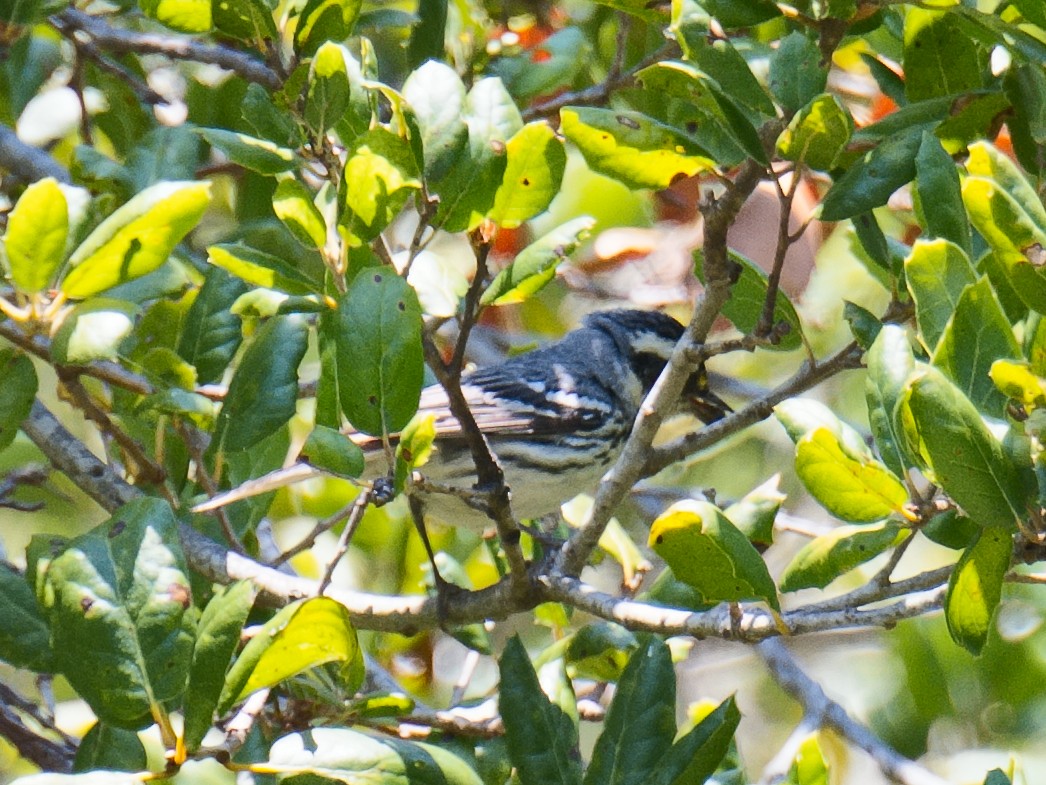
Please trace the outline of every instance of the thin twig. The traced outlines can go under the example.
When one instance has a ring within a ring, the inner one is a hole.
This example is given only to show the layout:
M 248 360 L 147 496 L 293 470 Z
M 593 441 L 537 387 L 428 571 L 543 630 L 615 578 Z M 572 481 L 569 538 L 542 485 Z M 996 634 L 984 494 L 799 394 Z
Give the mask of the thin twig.
M 26 144 L 20 140 L 14 130 L 5 124 L 0 124 L 0 168 L 12 173 L 25 180 L 31 182 L 50 177 L 62 183 L 71 183 L 70 173 L 47 153 L 35 147 Z
M 360 491 L 354 502 L 345 526 L 340 536 L 334 551 L 326 566 L 317 588 L 316 596 L 322 596 L 330 585 L 335 568 L 348 549 L 350 542 L 363 518 L 373 496 L 373 487 L 366 487 Z

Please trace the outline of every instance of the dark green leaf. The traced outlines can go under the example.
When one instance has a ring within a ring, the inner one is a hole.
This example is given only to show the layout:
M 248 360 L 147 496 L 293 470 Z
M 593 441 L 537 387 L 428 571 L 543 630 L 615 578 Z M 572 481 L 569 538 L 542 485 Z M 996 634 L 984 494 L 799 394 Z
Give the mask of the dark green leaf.
M 37 376 L 31 360 L 26 356 L 12 350 L 0 350 L 0 451 L 13 442 L 21 424 L 30 413 L 38 388 Z
M 298 368 L 307 347 L 308 325 L 303 316 L 274 316 L 258 330 L 242 357 L 230 384 L 220 412 L 214 442 L 227 452 L 236 452 L 248 449 L 283 426 L 295 414 L 298 390 Z
M 715 773 L 729 752 L 731 742 L 741 718 L 733 696 L 722 703 L 675 743 L 653 769 L 649 778 L 643 780 L 644 785 L 702 785 Z
M 448 0 L 418 0 L 417 23 L 412 29 L 408 50 L 408 63 L 411 68 L 416 68 L 426 61 L 442 59 L 444 52 L 444 42 L 448 11 Z
M 601 733 L 596 743 L 584 780 L 585 785 L 633 785 L 644 782 L 649 772 L 659 764 L 671 746 L 676 731 L 675 712 L 675 675 L 668 646 L 656 636 L 651 635 L 645 646 L 634 652 L 619 681 Z
M 56 666 L 101 721 L 130 730 L 139 730 L 164 713 L 163 704 L 180 696 L 184 690 L 195 630 L 189 581 L 179 542 L 176 521 L 168 503 L 154 498 L 141 498 L 120 508 L 107 522 L 70 541 L 46 567 L 44 605 L 51 628 Z
M 211 0 L 211 9 L 213 24 L 219 31 L 240 40 L 252 42 L 273 41 L 279 37 L 273 18 L 273 12 L 263 0 Z
M 688 60 L 692 61 L 706 74 L 714 79 L 725 93 L 745 106 L 767 116 L 773 116 L 775 112 L 773 103 L 766 91 L 753 74 L 744 57 L 731 43 L 727 38 L 710 38 L 705 30 L 702 34 L 690 36 L 685 34 L 681 43 Z
M 933 364 L 943 370 L 981 411 L 996 417 L 1002 417 L 1006 402 L 1005 397 L 996 389 L 989 376 L 992 363 L 1000 359 L 1021 359 L 1020 349 L 1011 328 L 987 279 L 983 279 L 964 288 L 953 314 L 933 355 Z
M 344 477 L 358 477 L 364 470 L 364 456 L 362 450 L 347 436 L 332 428 L 316 425 L 306 440 L 300 455 L 300 460 L 329 473 Z
M 279 146 L 272 141 L 252 137 L 245 134 L 217 128 L 200 128 L 195 131 L 211 145 L 222 151 L 231 162 L 264 175 L 273 175 L 293 169 L 299 162 L 293 150 Z
M 824 90 L 827 82 L 827 66 L 822 61 L 822 55 L 816 43 L 802 33 L 796 32 L 784 37 L 770 58 L 769 89 L 778 104 L 788 112 L 796 112 Z
M 420 307 L 413 289 L 390 268 L 376 268 L 357 275 L 339 304 L 339 322 L 337 335 L 339 387 L 342 406 L 346 416 L 357 429 L 372 435 L 395 432 L 403 428 L 417 410 L 423 378 L 422 328 Z
M 916 175 L 915 184 L 925 219 L 927 232 L 931 237 L 945 238 L 963 249 L 968 258 L 972 254 L 970 230 L 962 200 L 958 170 L 954 162 L 934 135 L 924 131 L 916 160 Z
M 981 70 L 984 58 L 977 44 L 965 34 L 964 27 L 953 13 L 915 8 L 905 14 L 903 67 L 906 79 L 905 83 L 907 98 L 913 102 L 935 97 L 953 95 L 982 87 Z
M 867 350 L 871 347 L 883 326 L 883 322 L 868 310 L 850 301 L 844 301 L 843 319 L 849 324 L 851 333 L 861 348 Z
M 79 745 L 73 765 L 74 772 L 111 771 L 142 772 L 147 770 L 147 757 L 145 749 L 136 732 L 97 721 L 84 736 Z
M 752 332 L 759 322 L 769 290 L 767 273 L 750 260 L 738 253 L 731 250 L 729 254 L 730 260 L 741 267 L 740 275 L 731 290 L 731 295 L 722 312 L 740 331 L 747 334 Z M 788 325 L 788 331 L 782 335 L 779 342 L 765 348 L 784 351 L 795 349 L 802 345 L 802 327 L 797 313 L 785 293 L 778 288 L 774 313 L 774 324 L 783 323 Z M 703 253 L 699 250 L 694 252 L 695 270 L 697 277 L 704 283 Z
M 756 25 L 780 15 L 780 11 L 774 3 L 769 0 L 705 0 L 702 4 L 720 23 L 725 28 L 729 29 Z
M 315 53 L 318 48 L 328 41 L 342 42 L 351 35 L 362 5 L 362 0 L 308 0 L 300 15 L 294 35 L 294 47 L 299 57 L 307 57 Z
M 580 759 L 577 747 L 578 733 L 575 724 L 563 710 L 551 702 L 542 690 L 524 647 L 517 637 L 513 637 L 506 645 L 500 661 L 500 707 L 504 725 L 509 756 L 518 773 L 522 783 L 550 785 L 580 785 L 582 780 Z
M 214 712 L 225 681 L 226 672 L 239 642 L 257 591 L 249 581 L 241 581 L 219 589 L 205 607 L 199 621 L 197 638 L 193 652 L 184 712 L 185 717 L 184 742 L 189 753 L 195 751 L 212 725 Z
M 978 411 L 965 395 L 936 369 L 925 367 L 909 382 L 907 395 L 901 400 L 895 417 L 903 423 L 906 442 L 912 455 L 920 455 L 937 483 L 979 526 L 1011 528 L 1026 515 L 1026 497 L 1019 470 L 984 424 Z
M 5 562 L 0 562 L 0 659 L 18 668 L 25 668 L 39 672 L 51 672 L 54 668 L 53 653 L 51 649 L 49 627 L 35 596 L 25 577 Z
M 622 673 L 634 652 L 638 649 L 640 644 L 633 633 L 621 626 L 608 622 L 594 622 L 583 627 L 570 637 L 564 657 L 566 662 L 577 676 L 615 683 L 621 679 Z
M 464 119 L 466 94 L 465 86 L 453 68 L 433 60 L 425 63 L 408 77 L 403 86 L 403 95 L 415 115 L 421 134 L 421 140 L 424 152 L 424 172 L 426 180 L 435 182 L 445 177 L 468 143 L 469 131 Z
M 208 384 L 220 381 L 242 340 L 240 320 L 229 311 L 231 304 L 246 291 L 246 286 L 240 279 L 228 274 L 220 268 L 214 267 L 208 271 L 203 285 L 185 317 L 183 329 L 179 337 L 177 351 L 188 362 L 196 368 L 198 384 Z
M 874 148 L 848 170 L 845 175 L 834 183 L 822 202 L 821 219 L 825 221 L 835 221 L 855 216 L 885 204 L 893 192 L 913 179 L 916 173 L 915 159 L 921 142 L 921 134 L 917 132 L 907 132 L 884 141 Z

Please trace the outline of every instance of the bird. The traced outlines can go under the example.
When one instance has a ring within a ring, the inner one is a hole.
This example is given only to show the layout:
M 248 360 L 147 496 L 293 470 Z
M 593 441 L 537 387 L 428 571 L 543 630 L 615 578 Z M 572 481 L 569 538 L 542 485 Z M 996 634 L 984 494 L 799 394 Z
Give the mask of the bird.
M 591 491 L 619 456 L 642 404 L 684 333 L 683 324 L 657 310 L 617 309 L 591 313 L 561 339 L 495 364 L 462 373 L 460 389 L 502 470 L 510 495 L 512 512 L 517 519 L 535 519 L 557 511 L 562 504 L 582 492 Z M 475 483 L 476 469 L 467 440 L 450 408 L 446 391 L 437 384 L 422 390 L 418 415 L 433 415 L 435 428 L 434 454 L 420 470 L 430 488 L 434 485 L 469 491 Z M 710 390 L 703 363 L 687 379 L 681 396 L 666 414 L 690 413 L 708 425 L 727 415 L 732 409 Z M 425 513 L 446 524 L 482 531 L 492 524 L 486 513 L 463 500 L 466 494 L 425 492 L 423 501 Z M 319 469 L 300 463 L 246 483 L 194 507 L 193 512 L 205 512 L 286 484 L 322 475 Z M 388 471 L 381 438 L 355 435 L 366 457 L 365 479 Z

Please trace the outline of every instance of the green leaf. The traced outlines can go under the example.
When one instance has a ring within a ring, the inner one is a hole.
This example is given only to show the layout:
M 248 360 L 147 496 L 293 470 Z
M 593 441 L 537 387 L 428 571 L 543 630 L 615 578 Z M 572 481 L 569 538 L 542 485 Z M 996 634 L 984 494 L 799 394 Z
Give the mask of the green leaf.
M 542 690 L 526 652 L 518 637 L 513 637 L 508 642 L 500 660 L 500 711 L 504 724 L 509 756 L 523 783 L 544 783 L 548 785 L 579 785 L 582 781 L 580 759 L 578 751 L 578 732 L 574 722 L 564 710 L 552 703 Z
M 445 177 L 468 143 L 468 127 L 464 120 L 466 96 L 466 89 L 461 79 L 454 70 L 445 64 L 433 60 L 425 63 L 408 77 L 402 88 L 404 98 L 414 112 L 421 134 L 421 140 L 424 153 L 424 173 L 427 181 L 436 182 Z
M 412 192 L 421 188 L 415 160 L 408 141 L 382 128 L 375 128 L 357 138 L 348 154 L 342 181 L 342 200 L 345 208 L 340 220 L 356 240 L 354 244 L 373 239 L 399 214 Z
M 822 62 L 822 55 L 816 43 L 802 33 L 794 32 L 783 38 L 778 47 L 772 54 L 770 60 L 769 89 L 777 103 L 789 113 L 798 111 L 824 91 L 827 81 L 827 67 Z
M 242 281 L 216 266 L 207 271 L 203 285 L 186 314 L 177 346 L 178 354 L 195 367 L 199 384 L 209 384 L 220 381 L 240 345 L 242 338 L 240 319 L 230 312 L 231 305 L 247 289 Z
M 886 139 L 869 152 L 832 185 L 822 203 L 821 221 L 836 221 L 855 216 L 885 204 L 893 192 L 913 179 L 916 173 L 916 158 L 921 142 L 921 132 L 910 131 Z
M 287 178 L 279 181 L 273 196 L 273 208 L 276 215 L 287 227 L 295 238 L 306 247 L 322 250 L 327 243 L 327 228 L 323 217 L 313 200 L 312 195 L 305 186 L 295 179 Z
M 1026 515 L 1026 496 L 1018 469 L 986 427 L 975 407 L 963 393 L 937 370 L 925 366 L 910 380 L 906 396 L 900 401 L 896 416 L 903 423 L 906 442 L 911 454 L 922 457 L 934 480 L 979 526 L 1011 528 Z
M 640 645 L 635 635 L 624 627 L 610 622 L 599 621 L 585 625 L 570 637 L 563 659 L 577 677 L 594 679 L 599 681 L 618 682 L 631 658 Z
M 732 44 L 728 38 L 710 38 L 702 27 L 702 34 L 689 35 L 689 24 L 677 38 L 688 60 L 694 63 L 706 74 L 716 81 L 724 92 L 745 106 L 769 117 L 776 115 L 774 105 L 766 91 L 752 72 L 745 58 Z
M 654 767 L 649 777 L 643 781 L 645 785 L 700 785 L 708 781 L 722 763 L 729 752 L 732 739 L 741 719 L 734 697 L 730 697 L 711 712 L 674 744 Z
M 1013 551 L 1012 535 L 1000 529 L 985 529 L 971 546 L 964 551 L 951 576 L 945 600 L 945 616 L 949 632 L 953 640 L 975 655 L 979 655 L 988 637 L 992 617 L 1000 601 L 1002 585 L 1010 565 Z
M 704 0 L 701 5 L 727 29 L 742 27 L 749 27 L 774 18 L 780 15 L 780 11 L 774 3 L 769 0 Z
M 838 439 L 826 428 L 819 428 L 804 436 L 797 444 L 796 473 L 814 498 L 834 516 L 846 521 L 857 523 L 868 523 L 894 515 L 902 514 L 908 495 L 906 488 L 888 468 L 874 460 L 857 461 L 844 451 Z
M 197 639 L 193 650 L 185 708 L 184 744 L 190 753 L 198 749 L 205 735 L 212 725 L 216 707 L 225 682 L 225 677 L 257 594 L 253 584 L 248 581 L 240 581 L 217 590 L 204 609 L 199 622 Z
M 47 178 L 29 185 L 8 216 L 6 233 L 3 238 L 3 246 L 12 281 L 17 289 L 26 294 L 37 293 L 49 287 L 64 257 L 69 225 L 69 212 L 66 196 L 55 179 Z
M 648 545 L 664 559 L 677 578 L 698 591 L 705 601 L 711 603 L 751 600 L 766 601 L 775 611 L 780 609 L 776 588 L 759 553 L 743 534 L 712 503 L 684 500 L 671 506 L 653 522 Z
M 145 15 L 155 19 L 169 28 L 186 33 L 201 33 L 209 31 L 212 25 L 211 6 L 211 0 L 139 0 L 139 6 Z
M 117 285 L 143 276 L 157 269 L 166 261 L 174 247 L 199 221 L 211 200 L 210 184 L 206 182 L 165 182 L 152 186 L 141 192 L 107 218 L 82 242 L 69 259 L 70 270 L 60 284 L 61 291 L 70 299 L 84 299 Z
M 444 178 L 430 183 L 430 189 L 439 195 L 440 199 L 433 225 L 450 232 L 475 229 L 492 208 L 497 192 L 502 182 L 507 163 L 507 141 L 522 129 L 523 124 L 519 109 L 499 78 L 489 77 L 477 81 L 469 92 L 465 102 L 465 119 L 468 129 L 468 141 Z
M 17 668 L 24 668 L 38 672 L 47 673 L 54 671 L 54 656 L 50 643 L 50 630 L 41 608 L 25 577 L 6 562 L 0 562 L 0 659 Z
M 970 175 L 989 179 L 999 184 L 1002 191 L 1011 197 L 1019 207 L 1019 213 L 1023 214 L 1022 220 L 1040 232 L 1046 232 L 1046 210 L 1034 187 L 1013 161 L 989 143 L 981 141 L 970 145 L 966 168 Z
M 343 674 L 347 673 L 362 654 L 346 607 L 327 596 L 292 602 L 262 626 L 261 630 L 248 642 L 228 673 L 218 707 L 221 714 L 258 689 L 268 688 L 309 669 L 328 663 L 340 663 Z
M 259 137 L 271 141 L 279 148 L 296 149 L 301 143 L 301 129 L 290 113 L 279 109 L 266 89 L 255 83 L 249 84 L 242 102 L 241 115 L 243 123 Z M 250 3 L 264 4 L 264 0 L 249 0 Z M 265 11 L 271 19 L 271 14 L 266 7 Z
M 850 327 L 850 331 L 858 345 L 866 351 L 871 347 L 883 326 L 883 322 L 868 310 L 848 300 L 844 300 L 843 317 Z
M 633 99 L 649 118 L 658 121 L 692 146 L 686 151 L 714 159 L 721 168 L 749 157 L 768 166 L 767 152 L 752 122 L 714 80 L 690 64 L 676 61 L 663 61 L 643 69 L 636 74 L 636 79 L 645 88 L 641 93 L 632 92 Z
M 993 416 L 1002 417 L 1006 402 L 1004 398 L 993 385 L 989 376 L 991 365 L 996 359 L 1021 359 L 1019 345 L 987 278 L 982 279 L 964 289 L 956 306 L 955 312 L 934 352 L 932 362 L 952 379 L 978 409 Z
M 46 566 L 43 602 L 50 625 L 56 666 L 101 721 L 130 730 L 141 729 L 166 712 L 162 705 L 179 697 L 184 690 L 195 628 L 188 575 L 179 543 L 176 521 L 169 505 L 160 499 L 142 498 L 124 505 L 106 522 L 70 542 Z
M 854 126 L 852 118 L 836 97 L 823 93 L 813 99 L 794 115 L 788 127 L 777 139 L 777 153 L 787 160 L 802 162 L 813 169 L 827 171 L 835 167 L 853 132 Z
M 498 274 L 484 292 L 480 301 L 482 305 L 500 305 L 521 303 L 554 278 L 556 268 L 572 254 L 589 234 L 596 220 L 588 216 L 580 216 L 558 227 L 534 242 L 518 254 L 515 260 Z
M 38 381 L 32 361 L 25 355 L 13 350 L 0 350 L 0 451 L 13 443 L 21 424 L 30 413 L 38 388 Z
M 750 334 L 759 322 L 768 293 L 768 275 L 756 264 L 736 251 L 729 250 L 729 259 L 741 267 L 739 276 L 731 289 L 730 298 L 721 311 L 742 333 Z M 797 312 L 785 293 L 779 288 L 777 292 L 774 319 L 775 324 L 783 322 L 790 328 L 780 339 L 778 343 L 763 347 L 770 350 L 787 351 L 802 346 L 802 326 Z M 703 267 L 704 259 L 702 250 L 694 251 L 695 272 L 701 283 L 705 282 Z
M 347 418 L 360 431 L 373 435 L 396 432 L 404 427 L 417 410 L 423 378 L 422 328 L 420 307 L 413 289 L 389 267 L 366 270 L 356 277 L 339 303 L 339 320 L 337 337 L 337 361 L 341 404 Z
M 83 773 L 105 771 L 145 772 L 148 768 L 146 751 L 137 733 L 101 722 L 95 722 L 80 741 L 73 764 L 73 771 Z
M 230 383 L 217 423 L 214 442 L 227 453 L 247 450 L 280 428 L 295 414 L 298 391 L 298 367 L 307 349 L 308 324 L 303 316 L 274 316 L 258 330 L 242 357 Z
M 788 435 L 796 444 L 810 433 L 820 428 L 826 428 L 833 434 L 849 457 L 864 463 L 873 457 L 862 435 L 854 428 L 840 419 L 824 404 L 811 398 L 792 398 L 784 400 L 774 408 L 774 414 L 785 429 Z
M 963 203 L 957 166 L 940 142 L 934 135 L 927 131 L 923 135 L 916 158 L 916 175 L 915 184 L 929 236 L 946 239 L 956 244 L 969 258 L 972 253 L 970 230 Z
M 909 8 L 905 14 L 903 66 L 905 75 L 905 90 L 909 101 L 915 102 L 940 96 L 950 96 L 983 87 L 981 72 L 985 60 L 979 47 L 965 32 L 963 24 L 955 15 L 948 12 Z
M 316 135 L 322 134 L 339 122 L 348 108 L 350 99 L 350 86 L 347 63 L 348 53 L 343 46 L 332 41 L 326 41 L 319 48 L 314 56 L 310 67 L 305 101 L 304 120 Z
M 620 785 L 643 782 L 646 776 L 661 760 L 671 747 L 676 728 L 675 715 L 675 675 L 668 647 L 656 636 L 650 636 L 646 645 L 633 654 L 619 681 L 601 733 L 597 741 L 584 780 L 585 785 Z
M 507 161 L 501 184 L 496 192 L 493 206 L 488 217 L 501 227 L 510 229 L 519 227 L 522 223 L 546 210 L 554 197 L 559 193 L 566 164 L 566 154 L 563 142 L 546 122 L 534 122 L 525 126 L 507 142 Z
M 323 44 L 330 41 L 340 42 L 348 38 L 352 33 L 362 5 L 362 0 L 308 0 L 300 15 L 294 35 L 294 48 L 300 58 L 311 56 Z
M 885 521 L 877 524 L 840 526 L 806 544 L 794 557 L 782 574 L 779 582 L 782 592 L 791 592 L 807 588 L 823 588 L 840 576 L 904 541 L 911 534 L 896 523 Z
M 665 188 L 677 179 L 715 169 L 715 163 L 685 137 L 666 125 L 640 113 L 593 108 L 577 107 L 561 109 L 561 133 L 578 147 L 591 169 L 620 181 L 631 188 Z
M 977 176 L 966 177 L 962 185 L 963 200 L 974 226 L 997 252 L 1013 256 L 1022 257 L 1035 246 L 1046 247 L 1046 217 L 1030 205 L 1021 187 L 1013 188 L 1013 183 Z
M 962 550 L 968 547 L 981 530 L 979 526 L 966 516 L 961 515 L 953 508 L 933 517 L 930 521 L 919 529 L 920 533 L 938 545 L 955 550 Z
M 823 753 L 818 738 L 818 734 L 815 733 L 806 738 L 800 745 L 789 773 L 787 785 L 829 785 L 830 781 L 829 774 L 830 772 L 828 762 Z
M 957 245 L 946 239 L 925 240 L 921 238 L 916 241 L 904 263 L 905 277 L 915 305 L 919 332 L 925 346 L 931 352 L 935 350 L 953 314 L 966 287 L 976 282 L 977 274 L 965 252 Z
M 776 474 L 722 511 L 727 517 L 752 543 L 770 545 L 773 541 L 773 527 L 779 508 L 788 496 L 779 490 L 780 474 Z
M 305 295 L 322 291 L 322 285 L 313 280 L 291 264 L 280 258 L 249 247 L 240 243 L 209 246 L 208 251 L 208 262 L 236 276 L 249 284 L 277 290 L 296 295 Z
M 306 440 L 299 457 L 303 461 L 326 472 L 343 477 L 359 477 L 364 468 L 364 456 L 360 447 L 347 436 L 332 428 L 317 424 Z
M 52 345 L 53 361 L 62 364 L 82 365 L 97 360 L 113 360 L 117 358 L 120 345 L 132 332 L 139 309 L 134 304 L 106 298 L 94 298 L 78 305 L 67 314 L 55 334 Z
M 1039 408 L 1046 407 L 1046 382 L 1040 377 L 1033 373 L 1028 363 L 1021 361 L 996 360 L 992 365 L 990 371 L 991 378 L 997 389 L 1008 398 L 1018 401 L 1026 408 Z
M 871 261 L 884 271 L 896 274 L 893 257 L 891 253 L 890 246 L 873 212 L 868 211 L 851 217 L 853 229 L 861 248 Z
M 395 783 L 405 785 L 483 785 L 483 781 L 462 758 L 443 748 L 434 745 L 369 734 L 346 728 L 324 728 L 320 727 L 278 738 L 270 749 L 268 763 L 253 764 L 258 771 L 266 771 L 267 767 L 294 782 Z
M 448 0 L 419 0 L 417 13 L 418 21 L 413 27 L 408 47 L 408 62 L 411 68 L 416 68 L 427 60 L 438 60 L 443 59 L 448 12 Z
M 223 33 L 243 41 L 254 42 L 273 41 L 279 38 L 271 10 L 263 0 L 211 0 L 211 13 L 214 26 Z
M 883 463 L 898 476 L 904 476 L 908 462 L 904 453 L 905 445 L 903 435 L 897 431 L 894 416 L 898 403 L 905 393 L 907 380 L 915 368 L 914 356 L 904 329 L 896 325 L 887 324 L 883 327 L 868 353 L 866 358 L 868 373 L 865 386 L 869 425 Z
M 252 137 L 245 134 L 218 128 L 196 128 L 196 132 L 211 145 L 222 151 L 230 162 L 263 175 L 273 175 L 291 170 L 298 165 L 298 158 L 294 151 L 280 146 L 269 140 Z

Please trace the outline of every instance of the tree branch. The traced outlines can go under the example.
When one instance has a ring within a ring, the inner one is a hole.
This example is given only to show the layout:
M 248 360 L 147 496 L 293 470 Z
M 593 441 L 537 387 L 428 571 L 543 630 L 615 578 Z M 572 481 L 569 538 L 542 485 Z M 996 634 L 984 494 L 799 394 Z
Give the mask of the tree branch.
M 71 178 L 67 170 L 47 153 L 20 140 L 14 130 L 0 123 L 0 168 L 31 182 L 51 177 L 60 182 L 71 183 Z
M 194 39 L 116 29 L 97 17 L 84 13 L 73 8 L 69 8 L 52 17 L 53 24 L 68 35 L 70 30 L 83 32 L 98 49 L 119 53 L 162 54 L 174 59 L 188 60 L 216 65 L 236 73 L 248 81 L 257 83 L 272 91 L 280 88 L 280 79 L 276 72 L 262 62 L 239 51 L 221 45 L 197 43 Z
M 903 785 L 947 785 L 946 781 L 923 767 L 901 755 L 876 736 L 872 731 L 852 718 L 841 705 L 829 699 L 820 686 L 799 667 L 781 640 L 767 640 L 757 645 L 757 650 L 776 682 L 803 706 L 805 714 L 819 726 L 831 728 L 853 744 L 869 754 L 887 777 Z

